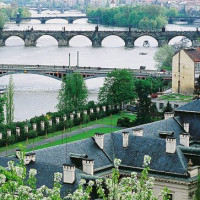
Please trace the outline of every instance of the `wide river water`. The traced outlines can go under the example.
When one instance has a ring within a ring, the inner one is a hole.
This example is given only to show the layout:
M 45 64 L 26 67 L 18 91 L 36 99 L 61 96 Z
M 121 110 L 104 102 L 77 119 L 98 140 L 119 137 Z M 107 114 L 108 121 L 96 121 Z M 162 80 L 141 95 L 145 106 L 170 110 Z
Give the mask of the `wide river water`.
M 78 50 L 80 57 L 79 65 L 82 66 L 107 67 L 120 68 L 138 68 L 145 65 L 147 69 L 155 69 L 155 62 L 153 57 L 158 48 L 157 47 L 157 41 L 150 37 L 142 37 L 135 41 L 135 48 L 128 48 L 124 47 L 124 42 L 119 38 L 115 36 L 110 36 L 103 40 L 102 47 L 97 48 L 93 48 L 89 39 L 83 36 L 77 36 L 70 40 L 70 47 L 58 47 L 57 41 L 53 38 L 49 36 L 43 36 L 37 40 L 37 47 L 24 47 L 24 41 L 17 37 L 11 37 L 7 39 L 5 47 L 0 47 L 0 63 L 9 64 L 38 64 L 61 65 L 68 65 L 68 54 L 71 53 L 71 65 L 76 65 L 76 55 Z M 14 97 L 15 109 L 15 121 L 22 121 L 38 115 L 44 114 L 49 111 L 56 111 L 57 100 L 58 92 L 61 86 L 61 82 L 57 80 L 43 76 L 28 74 L 15 74 L 13 77 L 15 85 L 15 93 Z M 62 30 L 62 26 L 67 30 L 94 30 L 96 25 L 94 24 L 89 24 L 86 19 L 81 19 L 74 21 L 74 24 L 69 24 L 64 20 L 56 20 L 48 20 L 45 25 L 36 20 L 32 20 L 28 22 L 22 22 L 19 26 L 14 23 L 7 23 L 4 27 L 8 30 L 26 30 L 32 27 L 36 30 Z M 103 85 L 103 78 L 98 78 L 85 81 L 89 90 L 89 95 L 88 100 L 97 100 L 97 95 L 99 87 Z M 166 30 L 196 30 L 196 26 L 178 25 L 167 25 Z M 32 16 L 40 16 L 59 15 L 59 14 L 51 11 L 47 11 L 40 15 L 32 11 Z M 99 30 L 126 30 L 125 28 L 113 27 L 108 27 L 99 25 Z M 5 86 L 8 84 L 9 76 L 0 77 L 0 86 Z M 66 12 L 65 15 L 81 15 L 81 13 L 75 12 Z M 150 44 L 150 47 L 143 47 L 144 40 L 148 40 Z M 180 37 L 169 42 L 172 44 L 180 39 Z M 145 55 L 139 55 L 140 52 L 148 53 Z

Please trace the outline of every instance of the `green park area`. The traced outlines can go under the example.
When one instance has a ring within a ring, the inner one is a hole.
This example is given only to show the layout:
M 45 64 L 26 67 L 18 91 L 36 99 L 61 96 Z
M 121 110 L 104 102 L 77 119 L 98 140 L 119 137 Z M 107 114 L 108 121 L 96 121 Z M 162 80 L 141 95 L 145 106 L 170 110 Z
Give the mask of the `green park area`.
M 118 113 L 98 120 L 92 121 L 86 124 L 78 125 L 80 126 L 75 126 L 70 129 L 62 130 L 64 131 L 59 131 L 52 133 L 50 133 L 45 136 L 39 136 L 33 139 L 27 139 L 27 141 L 25 141 L 13 144 L 6 147 L 1 147 L 0 149 L 0 153 L 11 150 L 17 148 L 18 148 L 19 144 L 23 145 L 24 146 L 30 145 L 33 147 L 27 150 L 29 150 L 29 151 L 33 149 L 39 149 L 57 145 L 63 143 L 70 142 L 87 138 L 92 136 L 97 132 L 104 133 L 108 133 L 119 130 L 120 128 L 121 127 L 117 127 L 117 122 L 119 118 L 124 117 L 129 117 L 132 121 L 136 116 L 129 112 L 125 111 L 122 111 Z M 83 132 L 81 132 L 77 134 L 63 139 L 55 140 L 53 138 L 60 135 L 68 133 L 70 134 L 74 131 L 80 130 L 83 129 Z M 36 146 L 38 142 L 43 141 L 51 138 L 51 139 L 48 144 Z M 92 129 L 88 128 L 95 125 L 101 125 L 105 127 L 100 127 Z M 104 126 L 109 126 L 107 127 Z
M 169 94 L 160 96 L 159 98 L 160 100 L 175 101 L 189 102 L 193 100 L 193 96 L 189 95 L 176 94 L 172 93 L 174 94 Z

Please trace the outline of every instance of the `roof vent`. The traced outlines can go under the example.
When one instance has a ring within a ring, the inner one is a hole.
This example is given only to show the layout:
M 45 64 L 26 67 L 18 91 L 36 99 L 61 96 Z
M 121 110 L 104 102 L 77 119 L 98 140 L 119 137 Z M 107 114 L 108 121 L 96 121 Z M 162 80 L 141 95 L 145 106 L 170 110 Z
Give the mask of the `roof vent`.
M 189 123 L 184 123 L 183 126 L 184 124 L 184 129 L 186 133 L 189 133 Z
M 159 129 L 158 133 L 161 139 L 162 138 L 173 137 L 174 136 L 174 132 L 172 131 L 160 131 Z

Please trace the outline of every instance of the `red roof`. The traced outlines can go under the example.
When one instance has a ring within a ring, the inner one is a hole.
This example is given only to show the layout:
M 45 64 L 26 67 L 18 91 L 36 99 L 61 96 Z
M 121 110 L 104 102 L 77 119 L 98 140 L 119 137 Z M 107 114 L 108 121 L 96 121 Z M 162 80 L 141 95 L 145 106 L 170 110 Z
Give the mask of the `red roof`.
M 193 48 L 189 49 L 184 49 L 184 52 L 195 62 L 200 62 L 200 48 L 192 49 Z

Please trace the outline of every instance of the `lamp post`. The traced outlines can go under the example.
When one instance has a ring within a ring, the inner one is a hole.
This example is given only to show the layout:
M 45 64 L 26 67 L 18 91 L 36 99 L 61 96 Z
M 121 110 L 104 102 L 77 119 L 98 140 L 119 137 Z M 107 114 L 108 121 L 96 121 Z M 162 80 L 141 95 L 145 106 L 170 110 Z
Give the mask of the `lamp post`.
M 69 68 L 70 70 L 71 60 L 71 54 L 69 52 Z

